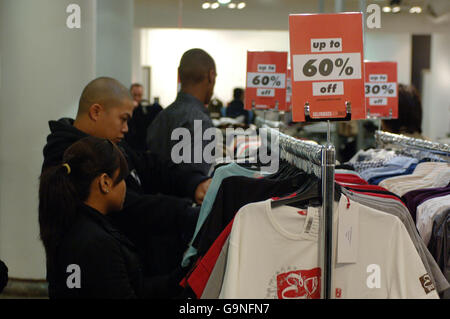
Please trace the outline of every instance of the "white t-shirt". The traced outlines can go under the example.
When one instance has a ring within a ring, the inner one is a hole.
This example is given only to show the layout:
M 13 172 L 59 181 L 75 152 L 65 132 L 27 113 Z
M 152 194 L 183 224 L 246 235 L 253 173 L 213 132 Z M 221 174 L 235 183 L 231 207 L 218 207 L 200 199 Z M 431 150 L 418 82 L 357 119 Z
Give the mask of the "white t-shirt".
M 241 208 L 234 219 L 230 239 L 226 270 L 220 298 L 254 298 L 297 299 L 320 298 L 321 274 L 318 257 L 319 208 L 310 207 L 305 211 L 294 207 L 284 206 L 272 209 L 270 204 L 271 200 L 250 204 Z M 358 228 L 359 234 L 356 263 L 334 265 L 332 293 L 334 298 L 439 298 L 420 258 L 403 224 L 397 217 L 370 208 L 350 200 L 350 212 L 359 212 Z M 335 204 L 333 243 L 336 243 L 338 214 L 340 210 L 347 209 L 347 198 L 342 196 L 339 205 Z

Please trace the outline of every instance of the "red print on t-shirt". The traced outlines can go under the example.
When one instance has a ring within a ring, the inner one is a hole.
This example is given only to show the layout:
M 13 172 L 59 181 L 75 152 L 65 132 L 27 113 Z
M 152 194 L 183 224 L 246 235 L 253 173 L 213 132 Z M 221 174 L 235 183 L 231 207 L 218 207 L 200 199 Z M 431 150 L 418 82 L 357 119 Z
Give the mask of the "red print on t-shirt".
M 320 288 L 321 268 L 315 268 L 310 270 L 300 270 L 292 271 L 285 273 L 277 275 L 277 293 L 279 299 L 320 299 Z

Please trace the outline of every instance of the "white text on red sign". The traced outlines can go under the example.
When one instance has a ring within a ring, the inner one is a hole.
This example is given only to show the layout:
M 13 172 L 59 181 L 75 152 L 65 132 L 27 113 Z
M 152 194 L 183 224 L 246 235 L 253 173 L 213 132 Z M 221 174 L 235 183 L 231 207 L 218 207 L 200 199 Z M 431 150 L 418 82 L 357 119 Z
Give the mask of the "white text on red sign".
M 276 72 L 276 65 L 274 64 L 258 64 L 258 72 Z
M 361 79 L 361 53 L 342 53 L 340 54 L 317 54 L 297 55 L 293 55 L 293 73 L 294 81 L 305 81 L 330 80 Z
M 249 72 L 247 75 L 247 87 L 252 88 L 270 88 L 285 89 L 285 82 L 286 74 L 282 73 L 264 73 Z
M 371 83 L 365 83 L 365 96 L 368 97 L 395 97 L 397 96 L 396 83 L 392 82 L 379 83 L 375 83 L 369 82 Z
M 385 74 L 372 74 L 370 75 L 369 76 L 369 82 L 387 82 L 388 80 L 388 76 Z
M 370 98 L 369 101 L 369 105 L 378 106 L 384 106 L 388 105 L 388 99 L 386 98 Z
M 341 81 L 337 82 L 316 82 L 312 83 L 313 93 L 314 96 L 335 95 L 343 95 L 344 93 L 344 83 Z
M 311 39 L 311 52 L 341 52 L 342 50 L 342 39 L 340 38 L 327 38 L 325 39 Z
M 257 91 L 257 96 L 260 97 L 274 97 L 275 95 L 275 89 L 264 89 L 258 88 Z

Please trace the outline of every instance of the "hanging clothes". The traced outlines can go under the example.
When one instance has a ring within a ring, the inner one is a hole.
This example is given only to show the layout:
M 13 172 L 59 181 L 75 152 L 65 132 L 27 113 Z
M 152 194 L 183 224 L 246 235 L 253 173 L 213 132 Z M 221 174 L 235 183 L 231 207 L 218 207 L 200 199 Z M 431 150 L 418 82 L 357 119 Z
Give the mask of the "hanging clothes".
M 189 265 L 190 258 L 196 255 L 196 248 L 192 246 L 192 244 L 211 210 L 211 208 L 215 200 L 218 189 L 224 179 L 231 176 L 244 176 L 256 178 L 266 175 L 264 172 L 261 172 L 244 168 L 239 165 L 235 163 L 231 163 L 217 169 L 214 174 L 213 178 L 206 194 L 202 204 L 197 222 L 193 237 L 186 252 L 183 257 L 182 266 L 185 267 Z
M 236 214 L 231 233 L 224 281 L 220 295 L 221 298 L 276 298 L 281 299 L 320 298 L 320 280 L 321 270 L 318 264 L 318 244 L 319 208 L 308 207 L 306 213 L 300 213 L 297 208 L 286 206 L 271 209 L 270 199 L 263 202 L 246 205 Z M 334 298 L 439 298 L 422 262 L 403 224 L 397 217 L 382 212 L 359 204 L 342 196 L 334 215 L 334 234 L 337 234 L 337 220 L 341 212 L 346 209 L 359 212 L 359 224 L 358 258 L 356 264 L 334 264 L 333 286 Z M 368 265 L 378 265 L 380 270 L 379 289 L 370 289 L 367 284 L 368 276 L 367 269 Z

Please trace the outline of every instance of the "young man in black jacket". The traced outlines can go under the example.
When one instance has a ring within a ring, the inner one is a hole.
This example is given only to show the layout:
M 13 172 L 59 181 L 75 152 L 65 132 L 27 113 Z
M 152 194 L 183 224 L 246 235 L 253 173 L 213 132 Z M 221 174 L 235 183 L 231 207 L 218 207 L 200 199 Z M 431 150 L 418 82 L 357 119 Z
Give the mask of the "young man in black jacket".
M 127 122 L 132 116 L 133 102 L 127 89 L 115 79 L 103 77 L 91 81 L 84 89 L 79 102 L 78 112 L 75 120 L 65 118 L 49 122 L 51 132 L 47 138 L 47 143 L 44 149 L 44 161 L 42 169 L 61 163 L 64 151 L 75 142 L 88 135 L 112 140 L 119 146 L 127 159 L 130 174 L 126 179 L 127 191 L 123 210 L 111 216 L 112 221 L 137 247 L 144 263 L 146 275 L 164 275 L 171 271 L 184 272 L 177 267 L 181 262 L 181 257 L 186 245 L 193 233 L 196 224 L 198 209 L 192 209 L 190 198 L 201 204 L 211 180 L 199 171 L 182 169 L 169 162 L 161 162 L 156 155 L 148 153 L 139 153 L 130 148 L 123 140 L 124 134 L 128 131 Z

